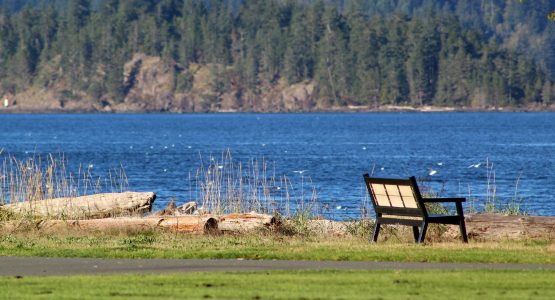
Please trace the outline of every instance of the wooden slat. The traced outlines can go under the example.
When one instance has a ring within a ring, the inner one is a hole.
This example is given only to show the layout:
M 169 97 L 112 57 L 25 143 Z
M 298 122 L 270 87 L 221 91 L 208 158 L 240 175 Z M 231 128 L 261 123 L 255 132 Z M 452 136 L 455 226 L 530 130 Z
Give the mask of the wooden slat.
M 389 197 L 390 202 L 392 207 L 398 207 L 402 208 L 406 207 L 404 205 L 397 185 L 385 185 L 385 188 Z
M 383 184 L 371 184 L 371 187 L 374 193 L 375 200 L 379 206 L 391 207 L 391 204 L 385 188 Z
M 418 206 L 412 189 L 410 186 L 400 185 L 399 186 L 399 190 L 404 202 L 405 207 L 410 208 L 418 208 Z

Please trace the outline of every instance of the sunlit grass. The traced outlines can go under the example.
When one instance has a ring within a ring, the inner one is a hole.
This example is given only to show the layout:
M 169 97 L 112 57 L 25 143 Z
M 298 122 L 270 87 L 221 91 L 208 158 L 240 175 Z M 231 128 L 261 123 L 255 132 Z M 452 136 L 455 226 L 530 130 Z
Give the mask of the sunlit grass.
M 100 233 L 84 235 L 76 233 L 62 234 L 46 234 L 40 233 L 17 233 L 0 235 L 0 255 L 5 256 L 87 257 L 110 258 L 222 258 L 306 260 L 391 261 L 420 262 L 469 262 L 492 263 L 524 263 L 555 264 L 555 244 L 548 240 L 534 240 L 487 242 L 472 242 L 466 245 L 458 241 L 450 242 L 432 243 L 421 245 L 391 240 L 380 243 L 370 243 L 365 239 L 349 236 L 340 237 L 318 236 L 290 236 L 270 232 L 249 234 L 208 236 L 204 235 L 188 235 L 158 232 L 124 233 Z
M 0 284 L 3 288 L 0 298 L 8 299 L 209 299 L 409 299 L 555 299 L 555 271 L 502 271 L 480 270 L 448 271 L 442 270 L 374 271 L 328 271 L 281 271 L 259 272 L 167 274 L 161 275 L 114 275 L 92 276 L 0 278 Z

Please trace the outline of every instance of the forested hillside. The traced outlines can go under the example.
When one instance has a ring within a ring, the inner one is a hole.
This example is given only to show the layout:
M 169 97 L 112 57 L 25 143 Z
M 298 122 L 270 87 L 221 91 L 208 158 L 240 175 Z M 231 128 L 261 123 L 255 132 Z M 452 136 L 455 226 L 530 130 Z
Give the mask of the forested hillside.
M 7 95 L 20 110 L 85 110 L 214 111 L 243 110 L 252 111 L 321 110 L 351 106 L 377 108 L 387 105 L 435 105 L 483 109 L 493 107 L 546 107 L 555 102 L 553 75 L 555 68 L 555 22 L 548 22 L 546 16 L 555 6 L 552 1 L 473 1 L 469 0 L 415 1 L 290 1 L 268 0 L 221 1 L 211 0 L 120 0 L 77 0 L 49 2 L 34 0 L 24 7 L 18 1 L 0 0 L 3 9 L 0 15 L 0 95 Z

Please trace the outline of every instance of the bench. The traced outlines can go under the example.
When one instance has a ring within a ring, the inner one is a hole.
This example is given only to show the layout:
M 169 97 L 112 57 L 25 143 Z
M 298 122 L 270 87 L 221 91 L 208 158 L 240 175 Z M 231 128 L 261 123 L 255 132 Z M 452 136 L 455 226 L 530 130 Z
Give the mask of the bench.
M 468 242 L 466 231 L 462 202 L 465 202 L 466 198 L 423 198 L 418 187 L 415 176 L 407 179 L 374 178 L 364 173 L 364 178 L 376 215 L 376 220 L 373 232 L 372 239 L 375 243 L 378 238 L 381 224 L 399 224 L 413 227 L 413 234 L 416 243 L 421 243 L 425 240 L 427 228 L 429 223 L 449 224 L 459 225 L 462 240 L 466 243 Z M 455 203 L 457 215 L 452 215 L 448 214 L 442 215 L 429 213 L 426 207 L 425 203 Z

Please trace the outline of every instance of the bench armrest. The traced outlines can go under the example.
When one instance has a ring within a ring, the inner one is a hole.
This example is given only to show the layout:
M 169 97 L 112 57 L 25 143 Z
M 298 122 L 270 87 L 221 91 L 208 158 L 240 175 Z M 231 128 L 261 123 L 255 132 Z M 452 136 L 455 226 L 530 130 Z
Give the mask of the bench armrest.
M 431 203 L 448 202 L 465 202 L 466 200 L 466 198 L 424 198 L 422 199 L 424 203 Z

